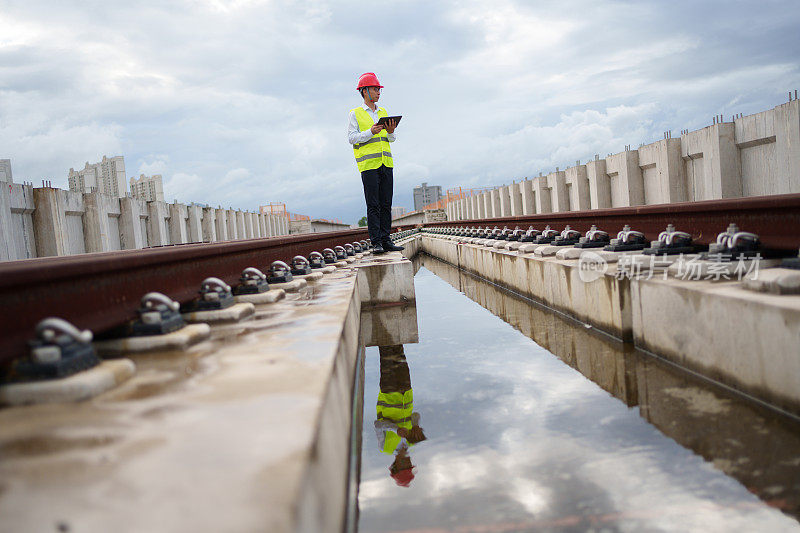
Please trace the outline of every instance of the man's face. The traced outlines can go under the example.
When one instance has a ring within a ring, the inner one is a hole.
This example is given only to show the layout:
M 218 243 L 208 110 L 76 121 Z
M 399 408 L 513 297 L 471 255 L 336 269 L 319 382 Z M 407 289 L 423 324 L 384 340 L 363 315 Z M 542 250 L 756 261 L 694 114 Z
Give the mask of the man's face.
M 368 90 L 367 88 L 369 98 L 371 101 L 376 102 L 379 100 L 380 96 L 381 89 L 378 87 L 368 87 Z

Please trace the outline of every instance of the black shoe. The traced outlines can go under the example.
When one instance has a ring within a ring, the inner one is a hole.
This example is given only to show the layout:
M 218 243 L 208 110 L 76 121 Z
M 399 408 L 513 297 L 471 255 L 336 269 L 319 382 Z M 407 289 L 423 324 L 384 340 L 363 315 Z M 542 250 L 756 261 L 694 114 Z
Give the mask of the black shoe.
M 375 254 L 382 254 L 386 252 L 386 251 L 382 244 L 378 243 L 372 247 L 372 253 Z
M 400 251 L 404 250 L 404 247 L 402 246 L 395 245 L 391 242 L 384 242 L 383 245 L 383 249 L 386 251 Z

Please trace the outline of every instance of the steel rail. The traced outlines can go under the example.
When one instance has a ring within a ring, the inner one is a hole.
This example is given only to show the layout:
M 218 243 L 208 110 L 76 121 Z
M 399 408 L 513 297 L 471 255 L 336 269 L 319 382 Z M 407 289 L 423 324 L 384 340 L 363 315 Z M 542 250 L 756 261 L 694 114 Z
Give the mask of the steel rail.
M 634 230 L 643 232 L 648 239 L 655 240 L 670 222 L 677 230 L 689 233 L 698 244 L 711 244 L 719 233 L 725 231 L 730 223 L 736 223 L 741 230 L 758 234 L 765 249 L 796 256 L 800 245 L 800 194 L 779 195 L 640 206 L 551 213 L 522 216 L 426 223 L 425 227 L 450 226 L 509 226 L 512 230 L 517 225 L 524 229 L 531 225 L 540 230 L 547 224 L 560 232 L 566 225 L 584 234 L 593 225 L 614 237 L 627 223 Z
M 290 262 L 293 257 L 367 238 L 366 229 L 211 243 L 184 244 L 142 249 L 29 259 L 0 263 L 0 307 L 3 311 L 3 318 L 0 322 L 0 370 L 13 359 L 25 355 L 36 324 L 45 317 L 56 316 L 69 321 L 79 328 L 100 332 L 135 318 L 141 297 L 149 291 L 159 291 L 183 304 L 195 297 L 203 279 L 214 275 L 235 286 L 243 269 L 252 266 L 266 271 L 275 259 Z

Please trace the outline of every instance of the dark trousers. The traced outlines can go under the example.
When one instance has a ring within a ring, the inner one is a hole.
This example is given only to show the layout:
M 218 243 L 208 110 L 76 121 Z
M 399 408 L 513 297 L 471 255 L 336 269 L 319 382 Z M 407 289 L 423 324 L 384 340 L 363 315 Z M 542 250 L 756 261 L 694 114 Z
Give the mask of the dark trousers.
M 373 245 L 390 241 L 391 217 L 391 210 L 393 191 L 393 169 L 383 165 L 377 169 L 372 169 L 361 172 L 363 186 L 367 209 L 367 221 L 369 236 Z
M 393 392 L 404 392 L 411 389 L 410 370 L 404 354 L 404 345 L 394 345 L 392 346 L 379 346 L 380 362 L 380 379 L 379 383 L 380 391 L 384 393 Z

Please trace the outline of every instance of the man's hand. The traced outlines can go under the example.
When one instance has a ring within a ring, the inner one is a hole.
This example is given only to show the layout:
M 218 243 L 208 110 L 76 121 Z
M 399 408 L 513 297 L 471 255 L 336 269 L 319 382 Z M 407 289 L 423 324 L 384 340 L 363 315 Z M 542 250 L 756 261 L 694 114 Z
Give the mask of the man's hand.
M 387 133 L 391 134 L 395 132 L 394 131 L 396 126 L 396 121 L 394 120 L 389 120 L 387 124 L 386 129 Z
M 374 135 L 378 134 L 384 127 L 383 125 L 375 123 L 371 128 L 371 133 Z

